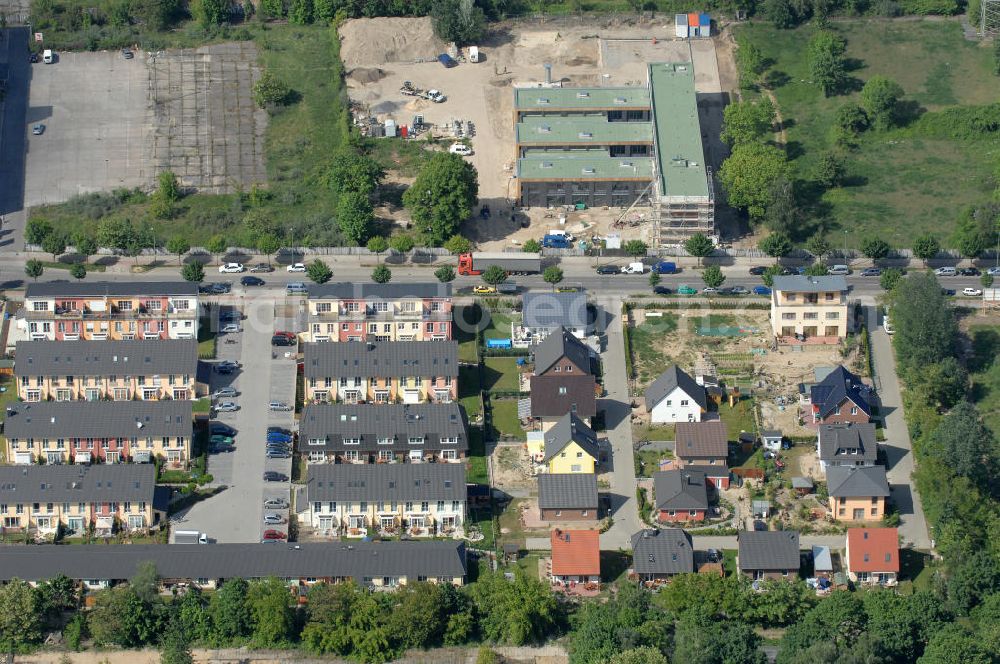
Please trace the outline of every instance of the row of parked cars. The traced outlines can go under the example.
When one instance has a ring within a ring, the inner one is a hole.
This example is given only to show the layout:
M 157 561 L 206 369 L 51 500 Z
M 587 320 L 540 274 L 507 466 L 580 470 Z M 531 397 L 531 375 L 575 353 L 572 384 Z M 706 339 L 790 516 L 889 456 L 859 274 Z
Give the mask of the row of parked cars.
M 229 262 L 219 265 L 219 273 L 223 274 L 230 273 L 242 273 L 248 270 L 241 262 Z M 286 266 L 286 271 L 290 273 L 305 273 L 307 268 L 304 263 L 294 263 Z M 264 263 L 260 263 L 253 266 L 249 269 L 250 272 L 259 272 L 268 273 L 274 270 L 272 265 Z

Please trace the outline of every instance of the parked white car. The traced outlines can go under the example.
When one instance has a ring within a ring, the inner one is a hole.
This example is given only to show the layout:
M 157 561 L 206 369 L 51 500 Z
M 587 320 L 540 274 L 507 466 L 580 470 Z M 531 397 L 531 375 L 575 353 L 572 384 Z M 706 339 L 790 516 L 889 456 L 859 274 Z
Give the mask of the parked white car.
M 306 268 L 305 264 L 301 263 L 295 263 L 287 266 L 287 272 L 292 273 L 302 273 L 306 272 Z
M 992 276 L 1000 276 L 1000 266 L 995 266 L 987 269 L 987 274 L 991 275 Z
M 462 143 L 455 143 L 450 146 L 449 151 L 452 154 L 456 154 L 462 156 L 469 156 L 473 154 L 473 150 L 468 146 Z
M 967 287 L 962 290 L 962 294 L 965 296 L 974 297 L 982 296 L 983 292 L 982 290 L 977 288 L 971 287 Z
M 934 273 L 938 276 L 957 276 L 957 269 L 953 267 L 941 267 L 936 269 Z
M 245 269 L 242 263 L 235 262 L 229 262 L 231 263 L 226 263 L 219 266 L 219 273 L 242 273 Z

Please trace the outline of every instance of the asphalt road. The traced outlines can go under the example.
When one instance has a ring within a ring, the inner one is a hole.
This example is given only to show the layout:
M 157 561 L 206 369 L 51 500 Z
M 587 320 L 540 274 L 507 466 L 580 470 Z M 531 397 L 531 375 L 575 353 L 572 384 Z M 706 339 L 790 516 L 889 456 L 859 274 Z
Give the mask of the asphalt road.
M 28 93 L 32 67 L 28 59 L 29 28 L 19 27 L 4 30 L 0 44 L 0 78 L 6 82 L 6 89 L 0 108 L 0 213 L 4 219 L 3 227 L 0 231 L 0 251 L 10 251 L 20 246 L 24 215 L 22 211 L 23 207 L 25 180 L 25 165 L 28 131 Z

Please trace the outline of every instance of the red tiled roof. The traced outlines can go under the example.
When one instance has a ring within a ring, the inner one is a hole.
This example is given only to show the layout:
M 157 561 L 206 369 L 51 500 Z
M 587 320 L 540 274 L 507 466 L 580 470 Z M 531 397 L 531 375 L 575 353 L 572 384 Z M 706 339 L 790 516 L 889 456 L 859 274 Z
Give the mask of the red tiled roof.
M 600 557 L 599 534 L 596 530 L 562 530 L 556 529 L 551 532 L 552 564 L 552 575 L 561 576 L 590 575 L 596 576 L 600 574 Z
M 848 567 L 851 572 L 899 572 L 900 567 L 899 554 L 898 532 L 896 528 L 852 528 L 847 530 L 848 546 Z

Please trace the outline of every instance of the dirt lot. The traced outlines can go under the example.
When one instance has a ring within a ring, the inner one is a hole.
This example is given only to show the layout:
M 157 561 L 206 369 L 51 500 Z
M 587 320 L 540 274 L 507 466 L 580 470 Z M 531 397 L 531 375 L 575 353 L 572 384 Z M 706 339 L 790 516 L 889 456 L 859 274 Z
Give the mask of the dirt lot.
M 535 481 L 532 474 L 530 461 L 524 444 L 516 445 L 497 445 L 491 458 L 492 466 L 492 486 L 503 489 L 534 489 Z
M 391 117 L 401 124 L 411 125 L 414 115 L 423 114 L 425 122 L 436 124 L 435 133 L 444 136 L 457 119 L 473 124 L 475 131 L 470 142 L 476 153 L 469 158 L 480 173 L 480 198 L 495 212 L 489 224 L 470 223 L 464 232 L 484 249 L 493 250 L 519 244 L 558 226 L 558 215 L 541 210 L 526 211 L 532 223 L 526 230 L 511 218 L 509 199 L 514 189 L 513 86 L 545 80 L 543 64 L 553 64 L 553 77 L 567 86 L 602 85 L 645 85 L 647 62 L 694 60 L 696 81 L 710 163 L 720 162 L 723 156 L 717 138 L 722 106 L 722 88 L 713 40 L 674 41 L 672 25 L 660 21 L 636 23 L 635 17 L 586 21 L 563 18 L 500 25 L 479 47 L 485 61 L 473 64 L 462 59 L 457 67 L 446 69 L 435 60 L 447 47 L 433 36 L 430 19 L 381 18 L 348 20 L 341 29 L 342 55 L 348 74 L 348 94 L 381 121 Z M 569 215 L 565 227 L 582 236 L 605 233 L 621 214 L 621 210 L 590 210 Z M 403 80 L 421 89 L 438 89 L 449 98 L 440 104 L 399 94 Z M 644 236 L 644 227 L 624 231 L 627 239 Z

